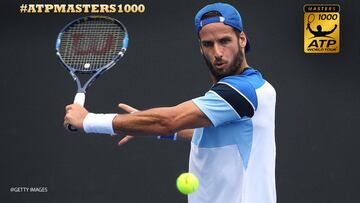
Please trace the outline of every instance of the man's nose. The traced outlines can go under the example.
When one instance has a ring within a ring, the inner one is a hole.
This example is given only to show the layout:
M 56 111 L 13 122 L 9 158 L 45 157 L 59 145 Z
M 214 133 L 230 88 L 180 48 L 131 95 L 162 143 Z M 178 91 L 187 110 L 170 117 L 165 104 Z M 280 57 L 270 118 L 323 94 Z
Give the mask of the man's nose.
M 214 46 L 214 57 L 217 59 L 221 59 L 223 55 L 223 52 L 222 48 L 219 44 L 215 43 Z

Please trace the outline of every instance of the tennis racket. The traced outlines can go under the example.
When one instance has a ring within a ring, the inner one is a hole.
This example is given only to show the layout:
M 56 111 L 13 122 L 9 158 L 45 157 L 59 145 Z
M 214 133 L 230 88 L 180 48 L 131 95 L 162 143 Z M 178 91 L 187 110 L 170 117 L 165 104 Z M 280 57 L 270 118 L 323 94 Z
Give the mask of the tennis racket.
M 308 15 L 307 21 L 308 19 L 308 24 L 311 24 L 315 19 L 315 15 L 313 14 L 309 14 L 311 15 Z M 305 29 L 308 30 L 308 27 Z
M 56 41 L 56 54 L 61 63 L 73 78 L 77 86 L 77 92 L 74 99 L 74 103 L 77 103 L 83 106 L 85 102 L 85 94 L 88 87 L 100 76 L 107 70 L 114 66 L 124 54 L 128 45 L 128 34 L 124 25 L 116 19 L 104 16 L 90 16 L 77 19 L 71 22 L 64 27 L 59 34 Z M 87 81 L 81 84 L 78 74 L 83 74 L 87 75 Z M 67 124 L 66 128 L 71 131 L 76 131 L 77 129 Z

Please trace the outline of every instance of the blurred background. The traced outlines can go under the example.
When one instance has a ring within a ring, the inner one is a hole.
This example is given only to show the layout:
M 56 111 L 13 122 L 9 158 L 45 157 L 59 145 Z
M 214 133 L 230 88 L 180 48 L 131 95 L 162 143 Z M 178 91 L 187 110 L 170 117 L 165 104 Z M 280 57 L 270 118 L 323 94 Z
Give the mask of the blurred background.
M 187 202 L 187 198 L 176 190 L 175 183 L 177 175 L 188 170 L 189 142 L 160 141 L 152 138 L 138 138 L 121 147 L 116 146 L 121 137 L 67 132 L 63 127 L 64 107 L 73 101 L 75 86 L 70 76 L 60 64 L 55 55 L 55 41 L 60 30 L 70 21 L 89 14 L 19 14 L 19 5 L 34 1 L 12 2 L 2 2 L 0 17 L 0 54 L 1 58 L 0 91 L 0 122 L 0 202 L 77 202 L 125 202 L 129 203 L 152 202 Z M 277 90 L 276 136 L 277 146 L 277 166 L 276 170 L 278 203 L 313 203 L 324 202 L 331 203 L 360 202 L 357 190 L 360 186 L 360 166 L 357 156 L 360 152 L 359 147 L 360 100 L 359 89 L 359 33 L 360 18 L 358 1 L 340 1 L 341 50 L 339 54 L 303 54 L 304 26 L 303 5 L 307 3 L 340 3 L 336 1 L 240 1 L 225 1 L 237 7 L 243 18 L 245 32 L 251 41 L 251 51 L 246 57 L 251 66 L 261 71 L 263 75 Z M 120 62 L 96 81 L 88 90 L 85 106 L 92 112 L 123 112 L 116 107 L 118 103 L 123 102 L 140 109 L 173 105 L 203 95 L 211 85 L 206 66 L 200 53 L 198 41 L 194 26 L 194 17 L 197 11 L 205 5 L 215 1 L 163 1 L 159 0 L 137 1 L 98 1 L 90 3 L 144 4 L 146 8 L 145 13 L 104 14 L 118 19 L 126 25 L 130 38 L 128 51 Z M 20 193 L 10 192 L 10 187 L 47 187 L 47 193 Z M 61 1 L 61 3 L 89 3 L 85 1 Z M 36 1 L 36 3 L 59 3 L 54 1 Z

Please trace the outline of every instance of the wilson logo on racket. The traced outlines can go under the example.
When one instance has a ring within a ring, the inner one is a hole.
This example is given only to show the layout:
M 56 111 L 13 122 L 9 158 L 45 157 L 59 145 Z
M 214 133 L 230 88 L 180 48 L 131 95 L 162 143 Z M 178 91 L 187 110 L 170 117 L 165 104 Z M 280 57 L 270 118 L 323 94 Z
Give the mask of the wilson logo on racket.
M 105 54 L 109 52 L 112 49 L 115 42 L 114 38 L 112 34 L 107 34 L 102 40 L 98 40 L 97 36 L 92 35 L 88 35 L 80 33 L 74 33 L 72 37 L 73 39 L 73 44 L 72 48 L 73 48 L 75 54 L 80 55 L 86 55 L 90 54 L 99 55 Z M 91 41 L 88 44 L 87 41 Z M 84 42 L 86 43 L 81 43 Z

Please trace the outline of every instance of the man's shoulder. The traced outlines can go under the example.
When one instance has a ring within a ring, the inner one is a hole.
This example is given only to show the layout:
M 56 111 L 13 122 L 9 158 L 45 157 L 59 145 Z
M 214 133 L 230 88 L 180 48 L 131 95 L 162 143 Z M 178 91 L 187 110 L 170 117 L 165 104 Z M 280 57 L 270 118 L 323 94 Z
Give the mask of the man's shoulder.
M 226 84 L 240 90 L 245 88 L 256 89 L 262 86 L 265 82 L 260 72 L 259 71 L 252 68 L 246 68 L 241 74 L 237 75 L 228 76 L 221 79 L 218 83 L 219 84 Z

